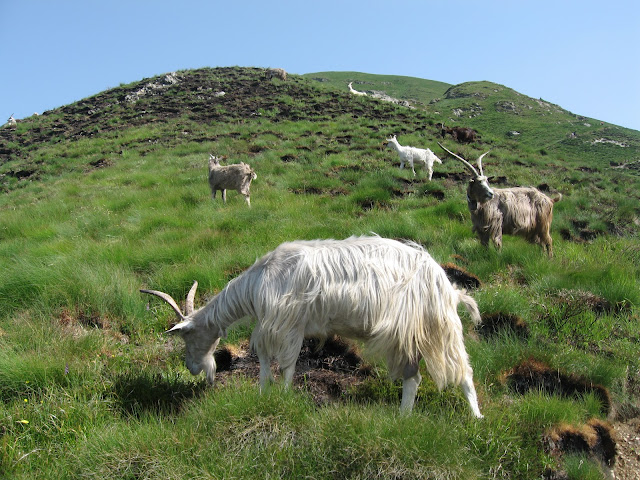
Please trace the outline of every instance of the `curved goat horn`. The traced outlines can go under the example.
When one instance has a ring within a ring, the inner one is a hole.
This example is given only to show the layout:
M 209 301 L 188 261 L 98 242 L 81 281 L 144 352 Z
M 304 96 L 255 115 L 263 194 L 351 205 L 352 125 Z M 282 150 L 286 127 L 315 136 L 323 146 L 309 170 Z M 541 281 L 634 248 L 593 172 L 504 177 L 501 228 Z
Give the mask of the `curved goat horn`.
M 170 305 L 174 310 L 177 316 L 180 321 L 184 321 L 185 317 L 181 311 L 179 307 L 173 298 L 169 295 L 163 292 L 158 291 L 154 290 L 141 289 L 140 292 L 149 294 L 154 295 L 162 299 Z
M 486 152 L 479 157 L 477 161 L 478 167 L 480 171 L 480 175 L 484 176 L 484 175 L 482 167 L 482 161 L 483 157 L 489 153 L 492 149 L 490 149 L 490 150 Z
M 191 288 L 188 294 L 186 299 L 185 310 L 186 315 L 190 315 L 193 313 L 194 309 L 194 301 L 196 290 L 198 286 L 198 282 L 194 280 L 194 283 Z
M 481 175 L 482 175 L 482 173 L 479 175 L 477 170 L 468 161 L 452 152 L 445 147 L 439 142 L 437 142 L 440 147 L 450 154 L 455 157 L 459 160 L 477 177 Z

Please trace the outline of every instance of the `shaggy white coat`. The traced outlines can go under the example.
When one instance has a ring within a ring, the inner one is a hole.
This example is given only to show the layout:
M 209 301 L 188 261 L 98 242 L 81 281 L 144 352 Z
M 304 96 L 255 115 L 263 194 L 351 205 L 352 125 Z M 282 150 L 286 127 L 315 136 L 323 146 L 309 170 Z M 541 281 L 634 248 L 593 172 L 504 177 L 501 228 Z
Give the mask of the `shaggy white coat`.
M 463 330 L 456 306 L 462 302 L 476 324 L 481 320 L 475 301 L 450 283 L 443 270 L 421 246 L 375 237 L 352 237 L 345 240 L 296 241 L 282 244 L 233 280 L 204 307 L 184 318 L 174 306 L 183 321 L 170 330 L 184 337 L 186 344 L 186 365 L 194 375 L 205 369 L 209 381 L 213 383 L 216 367 L 212 354 L 219 340 L 233 323 L 247 316 L 258 319 L 251 337 L 251 345 L 260 360 L 260 385 L 263 390 L 272 379 L 271 359 L 277 360 L 282 370 L 285 384 L 291 384 L 296 363 L 304 338 L 324 339 L 335 334 L 364 342 L 366 353 L 385 360 L 392 379 L 403 378 L 402 411 L 411 411 L 421 378 L 417 364 L 424 357 L 427 370 L 440 389 L 448 384 L 461 385 L 474 414 L 481 418 L 468 357 L 463 343 Z
M 394 135 L 386 140 L 387 147 L 395 150 L 399 154 L 401 162 L 400 168 L 403 169 L 406 161 L 411 168 L 414 176 L 417 176 L 414 167 L 414 163 L 422 163 L 428 172 L 428 179 L 431 180 L 433 173 L 433 164 L 436 162 L 441 164 L 443 162 L 429 149 L 422 149 L 415 147 L 400 145 L 395 135 Z

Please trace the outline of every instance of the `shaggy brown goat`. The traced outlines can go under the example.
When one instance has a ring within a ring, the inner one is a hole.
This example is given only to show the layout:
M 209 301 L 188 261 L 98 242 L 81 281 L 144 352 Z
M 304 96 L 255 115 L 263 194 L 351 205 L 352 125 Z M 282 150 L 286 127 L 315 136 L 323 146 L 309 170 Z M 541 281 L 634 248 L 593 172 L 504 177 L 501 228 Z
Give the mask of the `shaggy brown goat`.
M 549 257 L 552 257 L 552 238 L 550 234 L 554 203 L 560 200 L 562 196 L 552 199 L 534 187 L 520 187 L 493 189 L 489 186 L 488 179 L 483 173 L 482 166 L 482 158 L 490 152 L 486 152 L 477 159 L 478 171 L 468 161 L 450 151 L 438 143 L 443 149 L 463 163 L 472 174 L 467 190 L 467 201 L 473 225 L 473 232 L 477 233 L 481 242 L 485 247 L 491 239 L 499 250 L 502 246 L 502 234 L 509 234 L 524 237 L 528 242 L 540 244 L 546 251 Z

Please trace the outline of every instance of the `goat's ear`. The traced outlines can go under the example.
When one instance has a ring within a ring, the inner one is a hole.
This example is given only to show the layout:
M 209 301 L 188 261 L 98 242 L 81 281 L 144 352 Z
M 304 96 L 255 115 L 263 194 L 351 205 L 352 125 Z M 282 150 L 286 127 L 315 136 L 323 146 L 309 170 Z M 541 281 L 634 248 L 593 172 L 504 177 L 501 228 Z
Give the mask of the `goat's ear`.
M 192 329 L 193 325 L 191 321 L 187 320 L 179 323 L 172 327 L 172 328 L 165 332 L 167 334 L 182 334 L 186 333 Z
M 494 176 L 489 176 L 488 178 L 487 176 L 487 181 L 490 181 L 494 179 L 495 178 L 497 177 Z

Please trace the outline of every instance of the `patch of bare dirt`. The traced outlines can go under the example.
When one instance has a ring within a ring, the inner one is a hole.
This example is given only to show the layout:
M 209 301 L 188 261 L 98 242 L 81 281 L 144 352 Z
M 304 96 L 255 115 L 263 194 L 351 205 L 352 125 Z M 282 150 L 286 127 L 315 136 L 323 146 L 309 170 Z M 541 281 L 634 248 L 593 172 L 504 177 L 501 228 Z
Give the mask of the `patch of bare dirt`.
M 526 339 L 529 335 L 529 328 L 526 322 L 521 318 L 513 314 L 498 312 L 487 314 L 482 316 L 482 323 L 476 327 L 476 331 L 484 338 L 490 338 L 496 336 L 499 332 L 504 331 L 512 332 L 516 337 Z
M 460 287 L 467 289 L 478 289 L 482 284 L 480 280 L 476 275 L 457 265 L 449 262 L 441 265 L 449 280 Z
M 334 335 L 323 344 L 315 340 L 305 340 L 296 364 L 296 369 L 293 382 L 294 386 L 311 394 L 316 404 L 322 405 L 345 398 L 353 388 L 362 382 L 371 375 L 371 369 L 362 359 L 358 348 L 352 344 Z M 249 342 L 245 341 L 237 345 L 227 345 L 215 351 L 215 358 L 219 369 L 215 379 L 223 384 L 233 375 L 242 374 L 257 381 L 259 377 L 259 363 L 256 355 L 249 350 Z M 272 369 L 277 373 L 277 364 L 273 364 Z

